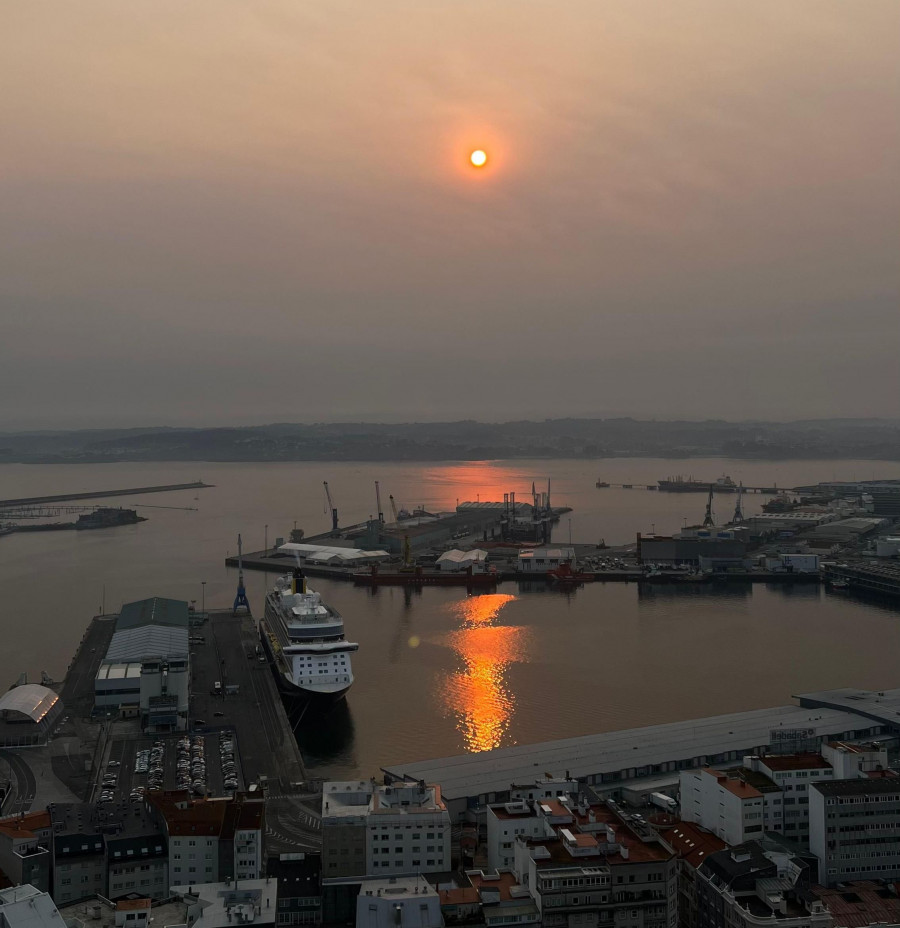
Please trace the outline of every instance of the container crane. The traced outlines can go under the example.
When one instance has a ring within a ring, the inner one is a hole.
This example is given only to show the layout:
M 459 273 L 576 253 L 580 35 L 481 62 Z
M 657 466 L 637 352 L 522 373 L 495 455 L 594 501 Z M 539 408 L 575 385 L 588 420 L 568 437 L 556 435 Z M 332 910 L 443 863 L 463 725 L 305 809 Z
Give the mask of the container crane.
M 381 501 L 379 481 L 375 480 L 375 487 L 377 507 L 378 521 L 383 524 L 385 520 Z
M 332 521 L 332 531 L 338 531 L 338 511 L 334 504 L 327 481 L 323 481 L 324 489 L 326 500 L 326 512 L 330 510 Z
M 394 521 L 396 524 L 399 520 L 397 507 L 396 503 L 392 494 L 389 497 L 389 502 L 391 509 Z

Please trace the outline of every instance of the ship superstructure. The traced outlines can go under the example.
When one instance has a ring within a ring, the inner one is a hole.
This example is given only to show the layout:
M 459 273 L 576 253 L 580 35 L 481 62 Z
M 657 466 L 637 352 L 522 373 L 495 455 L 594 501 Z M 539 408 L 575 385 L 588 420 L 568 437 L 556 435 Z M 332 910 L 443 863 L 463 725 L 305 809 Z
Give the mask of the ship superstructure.
M 273 664 L 281 690 L 291 696 L 303 698 L 339 699 L 344 696 L 354 681 L 350 655 L 360 646 L 345 639 L 343 617 L 332 607 L 323 602 L 319 593 L 309 589 L 301 570 L 295 569 L 291 577 L 281 577 L 266 597 L 264 618 L 260 623 L 260 638 L 266 654 Z

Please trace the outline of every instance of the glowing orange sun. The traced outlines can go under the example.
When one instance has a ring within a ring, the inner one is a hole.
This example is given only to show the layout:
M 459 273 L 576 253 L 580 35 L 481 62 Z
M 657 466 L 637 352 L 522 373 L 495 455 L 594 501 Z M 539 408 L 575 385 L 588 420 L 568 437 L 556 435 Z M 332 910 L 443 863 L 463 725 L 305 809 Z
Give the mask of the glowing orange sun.
M 472 152 L 469 159 L 472 165 L 476 167 L 483 167 L 487 162 L 487 155 L 485 151 L 479 149 Z

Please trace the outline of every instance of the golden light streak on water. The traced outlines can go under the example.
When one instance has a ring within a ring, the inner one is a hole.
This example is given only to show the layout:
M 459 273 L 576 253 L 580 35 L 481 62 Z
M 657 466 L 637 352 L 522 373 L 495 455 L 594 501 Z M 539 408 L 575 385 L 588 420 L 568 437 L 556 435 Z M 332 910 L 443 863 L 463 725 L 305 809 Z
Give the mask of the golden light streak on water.
M 527 629 L 515 626 L 496 625 L 501 610 L 516 597 L 506 594 L 488 594 L 470 597 L 452 606 L 461 621 L 461 627 L 448 636 L 448 642 L 461 658 L 463 665 L 462 669 L 447 676 L 443 682 L 441 694 L 447 709 L 457 717 L 457 726 L 468 752 L 477 752 L 492 749 L 504 743 L 515 708 L 515 693 L 509 688 L 505 675 L 510 663 L 528 661 Z

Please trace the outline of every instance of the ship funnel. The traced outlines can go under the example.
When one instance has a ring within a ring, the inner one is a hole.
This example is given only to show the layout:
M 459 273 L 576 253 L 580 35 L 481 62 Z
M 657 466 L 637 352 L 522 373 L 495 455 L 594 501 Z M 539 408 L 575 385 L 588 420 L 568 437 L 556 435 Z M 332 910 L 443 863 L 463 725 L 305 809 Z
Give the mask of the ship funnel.
M 291 585 L 291 593 L 307 593 L 306 580 L 302 571 L 299 567 L 293 569 Z

